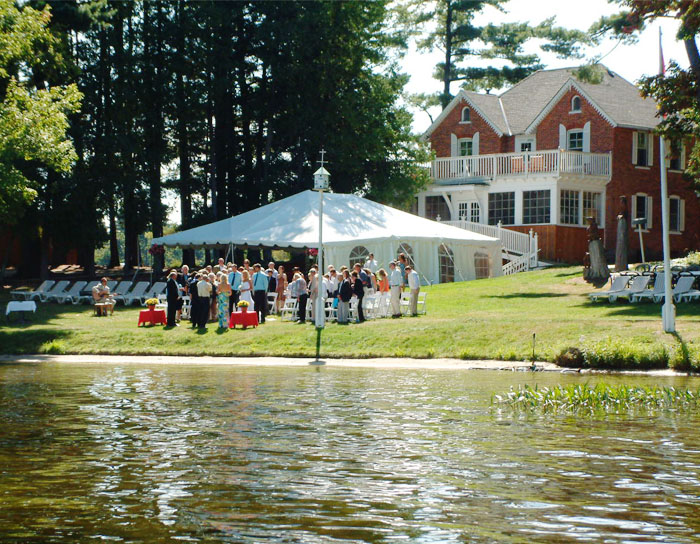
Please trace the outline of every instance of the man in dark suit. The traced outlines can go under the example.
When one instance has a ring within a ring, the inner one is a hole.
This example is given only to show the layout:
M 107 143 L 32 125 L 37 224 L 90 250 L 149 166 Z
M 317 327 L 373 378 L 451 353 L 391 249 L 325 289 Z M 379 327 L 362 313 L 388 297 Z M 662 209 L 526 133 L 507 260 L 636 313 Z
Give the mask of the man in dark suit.
M 255 309 L 258 313 L 259 319 L 259 323 L 264 324 L 268 309 L 267 294 L 269 283 L 269 278 L 267 274 L 261 270 L 261 265 L 256 263 L 254 266 L 255 271 L 252 277 L 253 287 L 253 298 L 255 305 Z
M 168 280 L 166 284 L 167 312 L 167 327 L 173 327 L 178 326 L 175 319 L 176 313 L 181 307 L 182 303 L 182 299 L 180 295 L 180 286 L 177 281 L 177 272 L 173 269 L 168 276 Z

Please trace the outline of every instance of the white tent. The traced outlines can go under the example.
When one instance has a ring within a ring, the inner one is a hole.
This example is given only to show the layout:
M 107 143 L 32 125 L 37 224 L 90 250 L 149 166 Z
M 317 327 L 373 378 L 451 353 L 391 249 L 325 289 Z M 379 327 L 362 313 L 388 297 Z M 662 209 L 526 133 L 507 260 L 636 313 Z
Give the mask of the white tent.
M 501 275 L 501 244 L 500 240 L 416 216 L 354 195 L 324 193 L 324 218 L 323 227 L 324 263 L 340 266 L 358 260 L 371 251 L 381 266 L 387 268 L 389 261 L 395 259 L 400 251 L 407 253 L 424 279 L 436 283 L 453 272 L 455 281 L 473 279 L 479 276 Z M 317 193 L 308 190 L 236 216 L 152 240 L 154 244 L 184 248 L 237 246 L 285 248 L 318 248 L 318 219 L 319 197 Z

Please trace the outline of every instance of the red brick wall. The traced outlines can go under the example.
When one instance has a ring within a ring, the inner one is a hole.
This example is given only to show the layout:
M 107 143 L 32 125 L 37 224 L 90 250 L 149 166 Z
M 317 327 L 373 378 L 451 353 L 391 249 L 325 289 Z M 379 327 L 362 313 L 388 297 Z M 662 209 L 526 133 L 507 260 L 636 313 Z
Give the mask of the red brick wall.
M 632 209 L 631 197 L 637 193 L 645 193 L 652 197 L 652 227 L 649 232 L 643 233 L 645 251 L 647 259 L 661 259 L 663 250 L 662 236 L 660 182 L 660 165 L 659 138 L 654 136 L 653 151 L 653 165 L 647 168 L 635 166 L 632 162 L 633 129 L 615 128 L 614 135 L 613 172 L 611 183 L 607 185 L 606 213 L 606 231 L 611 234 L 605 239 L 606 249 L 614 249 L 616 242 L 617 215 L 620 195 L 628 196 L 628 209 L 631 215 Z M 667 175 L 669 196 L 675 195 L 685 200 L 685 229 L 683 234 L 670 234 L 671 249 L 675 256 L 688 250 L 700 248 L 700 204 L 690 183 L 683 179 L 682 174 L 669 171 Z M 636 232 L 630 232 L 630 249 L 639 251 L 639 238 Z
M 564 125 L 567 130 L 576 129 L 583 129 L 585 124 L 590 121 L 591 125 L 591 152 L 609 152 L 613 147 L 613 128 L 590 104 L 585 98 L 581 97 L 581 113 L 570 113 L 572 97 L 579 95 L 572 89 L 567 92 L 537 127 L 537 150 L 551 150 L 559 148 L 559 124 Z
M 511 226 L 507 228 L 520 232 L 527 233 L 532 229 L 538 236 L 539 259 L 546 261 L 577 263 L 582 262 L 584 254 L 588 251 L 587 233 L 585 228 L 555 225 L 534 225 L 530 226 Z
M 435 152 L 437 157 L 451 157 L 451 134 L 455 134 L 459 138 L 469 138 L 479 131 L 479 155 L 501 153 L 501 139 L 491 126 L 465 101 L 461 101 L 452 110 L 429 137 L 432 148 Z M 471 112 L 471 123 L 460 124 L 463 107 L 470 107 Z

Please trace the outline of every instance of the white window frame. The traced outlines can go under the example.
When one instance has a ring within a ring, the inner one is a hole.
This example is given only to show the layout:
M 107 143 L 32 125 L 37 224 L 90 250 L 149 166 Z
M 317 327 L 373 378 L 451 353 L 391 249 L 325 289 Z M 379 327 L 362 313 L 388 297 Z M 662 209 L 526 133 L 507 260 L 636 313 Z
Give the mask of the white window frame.
M 567 131 L 566 149 L 570 151 L 583 151 L 585 147 L 585 133 L 584 129 L 576 128 L 578 129 L 571 129 Z M 570 145 L 571 143 L 571 136 L 575 133 L 580 133 L 581 137 L 581 149 L 571 149 Z
M 474 142 L 473 138 L 461 138 L 457 140 L 457 152 L 459 157 L 471 156 L 475 156 L 474 149 Z M 471 153 L 466 155 L 461 154 L 462 148 L 462 143 L 467 143 L 470 145 Z
M 574 114 L 581 113 L 581 97 L 577 95 L 572 98 L 571 103 L 571 109 L 569 113 Z M 577 108 L 575 104 L 577 100 L 578 102 L 578 106 Z
M 471 111 L 469 107 L 463 107 L 461 111 L 460 120 L 460 124 L 470 124 L 471 122 Z M 465 119 L 465 112 L 467 112 L 467 119 Z
M 654 138 L 652 133 L 648 131 L 633 131 L 632 152 L 632 163 L 640 168 L 647 168 L 653 166 L 654 146 Z M 646 134 L 647 138 L 647 159 L 646 164 L 639 164 L 638 161 L 639 139 L 639 134 Z
M 686 152 L 685 145 L 682 141 L 680 144 L 681 147 L 679 159 L 680 163 L 680 169 L 670 169 L 671 157 L 671 152 L 672 142 L 667 141 L 666 154 L 666 166 L 670 171 L 677 172 L 682 172 L 685 170 L 686 160 Z
M 586 218 L 587 214 L 585 213 L 587 209 L 595 209 L 597 213 L 597 219 L 598 227 L 603 228 L 603 193 L 599 191 L 582 191 L 580 211 L 581 215 L 581 224 L 585 226 L 587 222 Z M 590 200 L 596 200 L 592 195 L 598 195 L 597 201 L 597 206 L 594 208 L 586 208 L 585 204 L 587 195 L 591 195 Z
M 559 222 L 563 225 L 572 226 L 576 226 L 581 224 L 580 216 L 581 217 L 582 196 L 580 191 L 573 189 L 560 189 L 560 207 Z M 564 192 L 569 193 L 567 196 L 570 198 L 571 196 L 575 195 L 574 203 L 575 211 L 575 222 L 568 222 L 564 221 L 565 214 L 564 205 L 565 201 Z
M 640 196 L 646 198 L 646 216 L 645 214 L 646 223 L 645 228 L 641 231 L 646 232 L 653 228 L 653 197 L 652 197 L 645 193 L 639 193 L 632 195 L 632 203 L 631 212 L 632 210 L 631 221 L 639 218 L 637 207 L 637 201 Z M 633 227 L 633 230 L 638 230 L 638 227 Z
M 669 198 L 669 227 L 670 233 L 675 234 L 680 234 L 684 232 L 685 228 L 685 201 L 677 195 L 670 195 Z M 678 201 L 679 213 L 679 220 L 678 229 L 674 229 L 670 222 L 671 216 L 670 212 L 671 210 L 671 201 L 675 201 L 673 200 Z

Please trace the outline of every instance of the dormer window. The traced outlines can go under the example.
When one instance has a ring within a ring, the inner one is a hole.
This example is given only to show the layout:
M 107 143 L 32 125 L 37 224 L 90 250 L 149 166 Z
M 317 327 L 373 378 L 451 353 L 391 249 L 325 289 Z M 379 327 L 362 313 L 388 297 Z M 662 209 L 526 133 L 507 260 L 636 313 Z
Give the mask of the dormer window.
M 470 117 L 470 108 L 466 107 L 462 109 L 461 116 L 461 122 L 464 123 L 469 123 L 471 122 Z
M 572 98 L 571 105 L 571 109 L 570 113 L 580 113 L 581 111 L 581 99 L 579 96 L 575 96 Z

